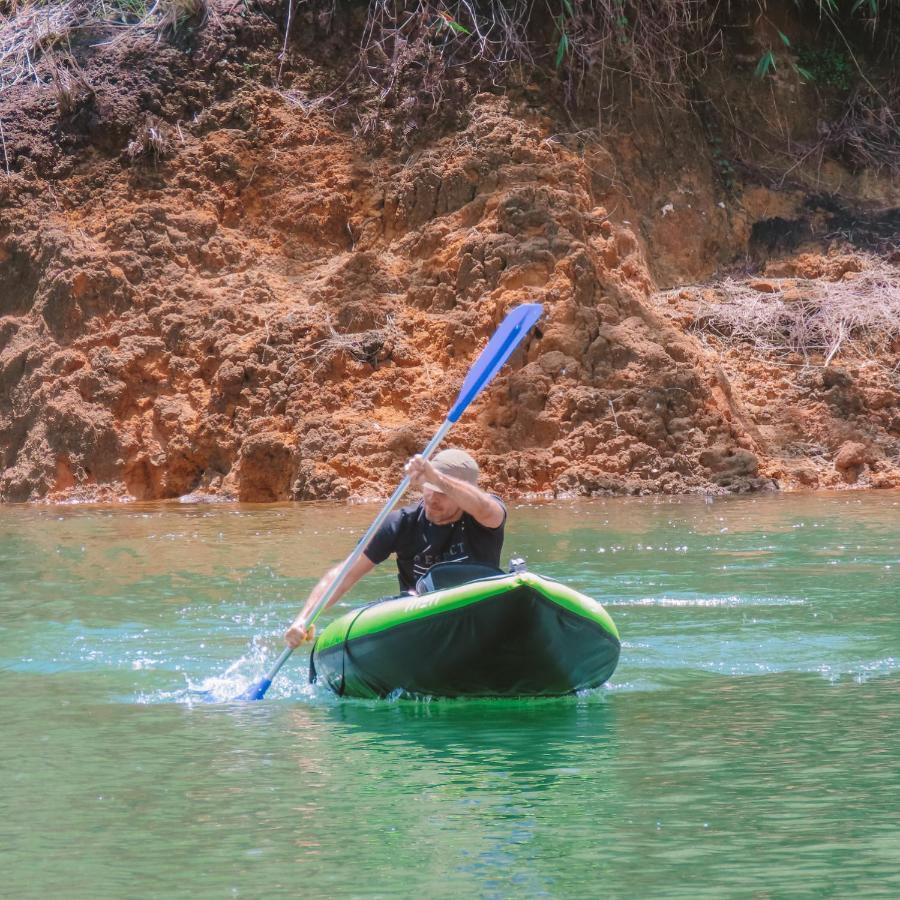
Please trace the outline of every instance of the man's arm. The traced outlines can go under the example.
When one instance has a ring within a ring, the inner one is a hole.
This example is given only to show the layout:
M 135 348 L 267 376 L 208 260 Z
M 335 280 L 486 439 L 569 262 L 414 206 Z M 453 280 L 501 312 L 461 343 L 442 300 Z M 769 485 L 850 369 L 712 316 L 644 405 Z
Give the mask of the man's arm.
M 345 560 L 328 571 L 320 580 L 310 594 L 303 608 L 285 634 L 285 642 L 294 649 L 305 641 L 313 640 L 315 629 L 313 625 L 305 626 L 305 619 L 338 576 L 346 561 Z M 373 569 L 375 564 L 363 553 L 351 567 L 329 600 L 328 608 L 336 602 L 365 575 Z
M 455 478 L 440 473 L 426 460 L 416 454 L 407 465 L 406 471 L 414 488 L 421 489 L 426 482 L 437 487 L 464 511 L 469 514 L 484 528 L 495 529 L 504 523 L 505 511 L 501 503 L 494 497 L 476 486 Z

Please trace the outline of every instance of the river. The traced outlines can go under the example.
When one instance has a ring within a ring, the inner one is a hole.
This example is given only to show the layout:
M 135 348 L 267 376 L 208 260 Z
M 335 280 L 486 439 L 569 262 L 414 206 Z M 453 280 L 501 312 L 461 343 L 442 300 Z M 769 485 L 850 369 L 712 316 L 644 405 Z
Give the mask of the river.
M 13 898 L 389 896 L 686 897 L 900 894 L 900 727 L 900 494 L 888 492 L 729 498 L 613 499 L 511 505 L 506 553 L 604 602 L 623 638 L 622 660 L 609 685 L 583 696 L 541 701 L 347 701 L 307 684 L 308 651 L 295 653 L 263 702 L 248 704 L 194 703 L 189 688 L 245 684 L 259 677 L 281 649 L 280 634 L 321 572 L 348 552 L 377 510 L 367 505 L 8 506 L 0 508 L 0 757 L 3 769 L 0 797 L 0 894 Z M 338 610 L 394 591 L 396 579 L 386 563 Z

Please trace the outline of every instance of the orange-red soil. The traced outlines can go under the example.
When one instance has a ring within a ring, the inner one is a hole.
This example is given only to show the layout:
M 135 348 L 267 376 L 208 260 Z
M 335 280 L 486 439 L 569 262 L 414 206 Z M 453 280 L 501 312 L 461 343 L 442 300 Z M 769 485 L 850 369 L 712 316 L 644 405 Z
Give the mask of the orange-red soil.
M 103 82 L 88 126 L 60 127 L 48 89 L 26 84 L 0 98 L 12 173 L 0 176 L 0 497 L 8 501 L 216 496 L 256 501 L 384 495 L 445 416 L 468 366 L 507 310 L 525 300 L 546 305 L 540 326 L 453 432 L 449 442 L 474 451 L 492 488 L 506 495 L 714 491 L 900 485 L 900 392 L 890 360 L 765 358 L 748 346 L 699 338 L 678 301 L 659 303 L 656 288 L 705 277 L 746 248 L 753 222 L 796 200 L 754 187 L 736 202 L 716 191 L 714 175 L 687 151 L 637 145 L 633 136 L 586 145 L 559 137 L 549 115 L 516 98 L 482 93 L 471 100 L 463 127 L 433 136 L 412 153 L 375 153 L 347 127 L 259 82 L 241 81 L 238 61 L 193 60 L 151 47 L 158 69 L 139 73 L 125 85 Z M 161 159 L 130 160 L 122 150 L 144 128 L 148 106 L 170 123 L 171 150 Z M 255 52 L 274 58 L 279 38 L 273 29 Z M 177 92 L 159 73 L 180 79 Z M 653 151 L 656 165 L 637 158 Z

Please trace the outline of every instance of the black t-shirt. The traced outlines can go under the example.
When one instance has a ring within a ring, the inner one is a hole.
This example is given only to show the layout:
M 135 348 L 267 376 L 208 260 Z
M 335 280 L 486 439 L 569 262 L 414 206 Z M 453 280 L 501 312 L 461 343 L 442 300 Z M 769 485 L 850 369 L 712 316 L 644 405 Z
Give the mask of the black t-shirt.
M 375 534 L 364 552 L 366 557 L 375 564 L 381 563 L 393 553 L 397 555 L 398 575 L 401 591 L 413 590 L 417 581 L 432 566 L 439 562 L 468 560 L 499 568 L 504 535 L 506 511 L 504 506 L 504 522 L 493 530 L 480 524 L 466 512 L 456 521 L 447 525 L 437 525 L 426 519 L 423 500 L 418 503 L 393 511 Z

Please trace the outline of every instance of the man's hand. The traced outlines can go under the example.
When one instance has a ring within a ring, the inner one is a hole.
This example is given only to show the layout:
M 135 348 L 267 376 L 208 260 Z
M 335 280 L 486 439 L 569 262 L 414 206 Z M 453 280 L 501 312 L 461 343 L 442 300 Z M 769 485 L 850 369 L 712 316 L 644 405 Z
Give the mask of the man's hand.
M 298 619 L 291 626 L 287 631 L 284 636 L 286 643 L 294 650 L 303 643 L 312 641 L 315 636 L 315 626 L 311 625 L 307 627 L 302 621 Z
M 416 455 L 409 460 L 405 467 L 405 471 L 410 479 L 412 487 L 417 490 L 421 490 L 426 482 L 432 485 L 437 486 L 442 483 L 442 476 L 434 467 L 431 463 L 420 455 Z
M 333 567 L 323 575 L 308 597 L 296 618 L 284 636 L 286 643 L 295 650 L 300 644 L 314 640 L 315 634 L 315 627 L 305 625 L 305 618 L 311 615 L 343 568 L 346 562 Z M 332 605 L 364 575 L 373 569 L 375 565 L 363 554 L 354 562 L 338 587 L 332 594 L 328 606 Z

